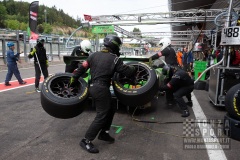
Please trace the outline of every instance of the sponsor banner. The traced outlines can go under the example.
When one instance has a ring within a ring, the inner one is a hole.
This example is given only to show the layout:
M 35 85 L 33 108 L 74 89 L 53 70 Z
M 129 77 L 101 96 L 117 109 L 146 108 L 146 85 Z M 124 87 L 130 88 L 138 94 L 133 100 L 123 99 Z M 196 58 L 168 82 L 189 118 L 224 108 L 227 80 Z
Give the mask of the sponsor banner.
M 114 26 L 112 25 L 108 25 L 110 26 L 93 26 L 92 29 L 92 33 L 113 33 L 114 31 Z
M 37 1 L 35 1 L 31 3 L 29 7 L 29 21 L 30 35 L 30 39 L 34 40 L 38 39 L 37 28 L 37 18 L 38 14 L 39 2 Z

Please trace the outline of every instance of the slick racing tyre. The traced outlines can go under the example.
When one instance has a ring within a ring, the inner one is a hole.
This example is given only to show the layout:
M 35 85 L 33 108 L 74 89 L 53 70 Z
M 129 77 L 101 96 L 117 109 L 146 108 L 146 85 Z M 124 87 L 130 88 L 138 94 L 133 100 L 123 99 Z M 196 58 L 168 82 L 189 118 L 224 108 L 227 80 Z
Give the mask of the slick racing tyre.
M 198 80 L 200 81 L 197 81 L 194 85 L 194 89 L 197 90 L 205 90 L 206 88 L 206 82 L 204 81 Z
M 240 84 L 238 84 L 229 89 L 226 95 L 225 100 L 225 106 L 228 113 L 230 117 L 231 117 L 237 120 L 240 120 Z
M 146 64 L 141 62 L 129 62 L 126 64 L 134 66 L 136 69 L 136 73 L 134 78 L 129 78 L 121 74 L 117 73 L 114 74 L 113 81 L 113 88 L 116 96 L 119 100 L 122 103 L 127 106 L 132 107 L 141 106 L 151 101 L 156 94 L 158 90 L 158 78 L 154 69 L 150 67 Z
M 225 135 L 233 139 L 240 141 L 240 121 L 230 117 L 229 114 L 226 114 L 224 117 L 223 130 Z
M 85 80 L 84 81 L 81 77 L 78 81 L 78 85 L 74 87 L 70 87 L 69 84 L 70 79 L 72 75 L 71 73 L 60 73 L 53 75 L 44 80 L 42 87 L 41 94 L 41 103 L 44 110 L 50 115 L 54 117 L 59 118 L 65 119 L 72 118 L 81 114 L 84 109 L 83 101 L 87 98 L 88 94 L 88 85 Z

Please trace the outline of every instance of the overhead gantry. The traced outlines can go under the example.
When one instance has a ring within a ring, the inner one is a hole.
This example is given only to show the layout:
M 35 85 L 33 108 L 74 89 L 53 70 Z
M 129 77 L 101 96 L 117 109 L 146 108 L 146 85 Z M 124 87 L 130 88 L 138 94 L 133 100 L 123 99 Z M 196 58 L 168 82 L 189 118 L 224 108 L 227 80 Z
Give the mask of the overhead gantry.
M 177 24 L 175 23 L 184 24 L 194 24 L 199 23 L 216 22 L 216 17 L 218 17 L 223 21 L 227 21 L 227 16 L 219 17 L 219 15 L 224 15 L 224 13 L 227 13 L 227 8 L 223 9 L 194 9 L 175 11 L 152 13 L 125 14 L 103 15 L 91 16 L 93 15 L 85 15 L 88 17 L 87 19 L 90 25 L 96 26 L 113 25 L 115 31 L 124 35 L 128 38 L 133 38 L 140 41 L 148 40 L 151 41 L 157 41 L 163 37 L 176 37 L 180 36 L 183 37 L 187 37 L 186 41 L 182 39 L 178 39 L 180 43 L 177 42 L 177 38 L 173 38 L 176 45 L 191 41 L 198 35 L 206 35 L 210 37 L 215 34 L 222 28 L 218 27 L 217 30 L 193 30 L 181 31 L 159 32 L 143 32 L 139 33 L 135 32 L 129 32 L 120 27 L 121 26 L 145 25 L 168 24 Z M 234 8 L 234 12 L 240 11 L 240 8 Z

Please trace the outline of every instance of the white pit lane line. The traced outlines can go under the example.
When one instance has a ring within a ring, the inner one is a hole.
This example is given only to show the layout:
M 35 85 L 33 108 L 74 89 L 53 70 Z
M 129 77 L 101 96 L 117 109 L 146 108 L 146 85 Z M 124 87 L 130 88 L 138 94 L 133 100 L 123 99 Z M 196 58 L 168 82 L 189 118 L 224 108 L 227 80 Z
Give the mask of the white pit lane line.
M 214 144 L 218 146 L 219 149 L 212 149 L 208 147 L 209 146 L 205 144 L 209 143 L 205 141 L 205 138 L 209 138 L 209 136 L 205 136 L 204 137 L 205 133 L 203 133 L 203 128 L 207 128 L 213 130 L 213 129 L 210 124 L 205 124 L 206 127 L 203 127 L 199 122 L 198 125 L 200 129 L 201 133 L 203 137 L 204 141 L 207 151 L 209 158 L 209 160 L 227 160 L 226 156 L 220 144 L 218 139 L 216 138 L 217 140 L 216 144 L 215 142 Z M 192 92 L 192 96 L 193 106 L 192 108 L 195 116 L 197 120 L 206 120 L 207 122 L 207 118 L 204 113 L 201 107 L 194 94 Z M 216 137 L 215 132 L 210 134 L 214 137 Z

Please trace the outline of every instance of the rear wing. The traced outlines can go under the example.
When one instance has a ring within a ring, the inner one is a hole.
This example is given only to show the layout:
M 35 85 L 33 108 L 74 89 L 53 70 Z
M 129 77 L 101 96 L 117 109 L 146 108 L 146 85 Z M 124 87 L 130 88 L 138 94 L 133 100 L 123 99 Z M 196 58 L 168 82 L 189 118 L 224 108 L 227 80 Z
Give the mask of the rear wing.
M 152 57 L 151 59 L 152 55 L 151 57 L 135 56 L 120 56 L 121 59 L 125 62 L 130 62 L 134 61 L 147 63 L 150 67 L 152 64 Z M 78 62 L 86 60 L 89 57 L 87 56 L 63 56 L 63 60 L 66 65 L 70 65 L 72 61 L 80 61 Z
M 78 62 L 86 60 L 88 57 L 89 56 L 63 56 L 63 60 L 66 65 L 70 65 L 72 63 L 70 62 L 76 61 L 80 61 Z

